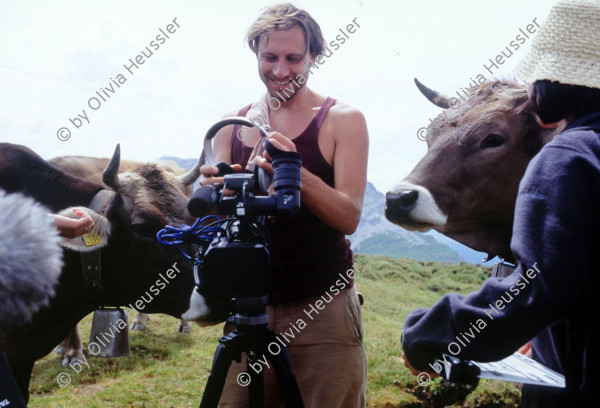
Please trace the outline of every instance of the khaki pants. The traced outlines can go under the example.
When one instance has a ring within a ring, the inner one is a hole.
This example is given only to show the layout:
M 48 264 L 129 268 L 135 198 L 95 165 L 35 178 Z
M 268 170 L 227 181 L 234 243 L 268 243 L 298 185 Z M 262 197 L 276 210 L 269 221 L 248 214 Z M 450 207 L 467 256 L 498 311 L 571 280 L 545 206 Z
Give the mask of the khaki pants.
M 336 295 L 329 293 L 295 302 L 281 304 L 275 307 L 268 306 L 269 328 L 286 344 L 295 376 L 306 408 L 364 408 L 366 404 L 366 388 L 367 364 L 363 340 L 362 315 L 356 288 L 342 290 Z M 229 370 L 219 407 L 224 408 L 248 408 L 248 389 L 239 385 L 237 381 L 238 374 L 247 370 L 245 356 L 240 364 L 233 362 Z M 264 372 L 265 408 L 276 408 L 284 406 L 280 396 L 273 367 L 268 368 L 262 363 L 257 363 L 256 370 Z M 272 352 L 277 353 L 277 347 L 271 346 Z

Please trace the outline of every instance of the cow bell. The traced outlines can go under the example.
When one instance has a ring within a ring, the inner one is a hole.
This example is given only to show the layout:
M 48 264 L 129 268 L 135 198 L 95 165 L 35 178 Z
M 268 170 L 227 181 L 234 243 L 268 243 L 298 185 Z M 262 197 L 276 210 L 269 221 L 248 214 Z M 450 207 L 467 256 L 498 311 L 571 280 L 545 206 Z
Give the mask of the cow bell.
M 124 310 L 117 308 L 103 308 L 95 310 L 90 335 L 90 341 L 88 347 L 89 353 L 94 356 L 108 358 L 130 356 L 128 324 L 128 317 Z

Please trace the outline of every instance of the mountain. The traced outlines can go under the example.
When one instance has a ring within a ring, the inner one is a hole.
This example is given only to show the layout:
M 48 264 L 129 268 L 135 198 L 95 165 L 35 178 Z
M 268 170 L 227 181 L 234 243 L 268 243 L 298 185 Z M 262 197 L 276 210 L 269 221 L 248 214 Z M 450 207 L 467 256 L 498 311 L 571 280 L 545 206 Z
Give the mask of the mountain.
M 373 184 L 368 181 L 364 198 L 363 213 L 356 232 L 348 237 L 351 242 L 352 250 L 357 253 L 392 256 L 398 258 L 409 258 L 421 261 L 433 261 L 454 263 L 465 262 L 477 264 L 481 262 L 485 254 L 477 252 L 432 230 L 426 233 L 414 232 L 406 230 L 389 222 L 384 215 L 384 208 L 385 198 L 384 194 L 376 190 Z M 164 156 L 159 159 L 173 161 L 183 168 L 190 169 L 195 165 L 198 159 L 185 159 L 169 156 Z
M 473 264 L 484 264 L 483 261 L 488 255 L 485 253 L 476 251 L 456 241 L 441 234 L 434 230 L 431 230 L 425 234 L 433 237 L 437 241 L 447 246 L 451 249 L 458 253 L 466 262 Z M 499 257 L 495 257 L 485 262 L 485 265 L 490 266 L 500 261 Z

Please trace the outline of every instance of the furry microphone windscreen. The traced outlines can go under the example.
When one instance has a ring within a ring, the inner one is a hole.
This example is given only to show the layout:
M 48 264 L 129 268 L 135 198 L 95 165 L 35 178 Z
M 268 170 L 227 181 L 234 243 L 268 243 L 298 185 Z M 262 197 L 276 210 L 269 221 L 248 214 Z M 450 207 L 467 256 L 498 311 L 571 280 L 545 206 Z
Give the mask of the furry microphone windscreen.
M 62 253 L 58 231 L 51 221 L 48 210 L 33 200 L 18 193 L 8 194 L 0 189 L 0 336 L 4 336 L 13 328 L 29 322 L 34 314 L 41 308 L 48 305 L 55 293 L 54 289 L 58 281 L 63 266 Z

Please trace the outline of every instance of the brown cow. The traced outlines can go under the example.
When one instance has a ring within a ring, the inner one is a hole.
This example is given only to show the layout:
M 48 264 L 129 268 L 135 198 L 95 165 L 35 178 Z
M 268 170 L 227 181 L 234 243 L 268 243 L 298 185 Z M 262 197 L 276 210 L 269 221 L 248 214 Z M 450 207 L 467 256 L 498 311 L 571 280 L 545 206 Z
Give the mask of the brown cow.
M 97 183 L 108 188 L 102 181 L 102 173 L 108 164 L 110 159 L 108 158 L 99 158 L 84 156 L 60 156 L 47 161 L 69 174 Z M 83 348 L 78 326 L 77 325 L 55 351 L 63 357 L 62 366 L 66 367 L 69 363 L 73 364 L 79 362 L 84 361 Z M 156 163 L 163 171 L 172 173 L 177 176 L 188 172 L 175 163 L 170 161 L 157 161 Z M 146 327 L 150 315 L 139 312 L 131 325 L 131 330 L 143 331 Z M 127 160 L 121 160 L 119 170 L 120 173 L 130 172 L 143 167 L 145 163 Z M 181 319 L 178 324 L 177 331 L 182 332 L 190 332 L 191 328 L 190 322 Z M 193 185 L 186 186 L 184 191 L 187 197 L 190 197 L 193 192 Z
M 102 185 L 107 187 L 102 180 L 102 173 L 108 164 L 110 158 L 100 158 L 85 156 L 71 155 L 73 156 L 60 156 L 47 161 L 56 166 L 67 173 Z M 183 169 L 172 161 L 158 160 L 154 162 L 161 170 L 172 173 L 177 176 L 187 173 L 187 170 Z M 144 166 L 145 163 L 129 160 L 121 160 L 120 164 L 119 173 L 131 172 Z M 185 186 L 184 192 L 189 198 L 193 192 L 193 185 Z
M 385 214 L 388 220 L 409 230 L 427 231 L 431 228 L 475 250 L 513 260 L 510 244 L 515 204 L 519 184 L 529 162 L 545 143 L 549 142 L 555 134 L 555 130 L 539 128 L 528 102 L 526 85 L 497 80 L 479 85 L 473 89 L 474 93 L 465 103 L 453 109 L 447 109 L 430 124 L 427 135 L 428 151 L 408 176 L 386 194 Z M 431 102 L 443 108 L 449 108 L 451 101 L 446 97 L 422 85 L 415 79 L 420 89 Z
M 191 305 L 190 299 L 195 287 L 191 262 L 184 258 L 177 249 L 161 245 L 156 239 L 156 232 L 167 224 L 174 225 L 191 224 L 194 220 L 187 211 L 188 198 L 182 193 L 183 187 L 193 183 L 199 176 L 199 164 L 188 173 L 177 177 L 162 171 L 155 165 L 147 165 L 140 169 L 119 175 L 120 150 L 116 150 L 103 175 L 104 183 L 111 188 L 107 191 L 99 184 L 69 175 L 46 161 L 26 147 L 0 142 L 0 187 L 8 192 L 18 192 L 33 198 L 53 212 L 73 206 L 88 206 L 95 198 L 104 197 L 98 211 L 110 226 L 110 238 L 101 252 L 102 280 L 106 304 L 125 306 L 135 303 L 148 294 L 149 301 L 144 300 L 143 312 L 162 313 L 178 318 L 185 314 L 186 319 L 211 324 L 224 321 L 230 312 L 230 305 L 221 299 L 201 298 L 203 304 L 199 307 L 199 295 L 195 297 L 195 304 Z M 100 303 L 85 287 L 80 253 L 64 249 L 64 265 L 56 293 L 49 306 L 36 312 L 31 323 L 0 339 L 13 373 L 24 397 L 28 401 L 28 386 L 34 362 L 50 352 L 82 318 L 97 308 Z M 165 286 L 159 275 L 175 266 L 179 269 L 174 279 Z M 164 285 L 157 295 L 151 290 L 160 284 Z

